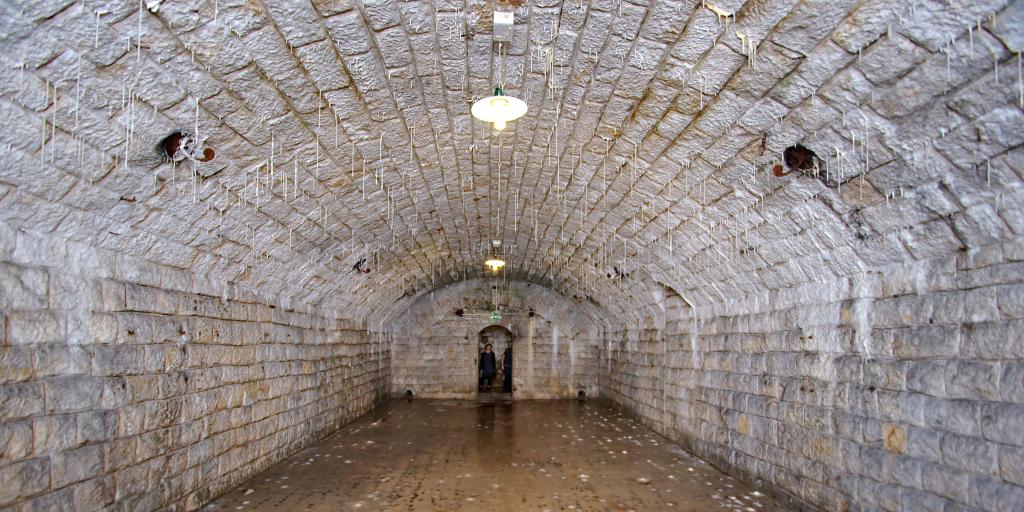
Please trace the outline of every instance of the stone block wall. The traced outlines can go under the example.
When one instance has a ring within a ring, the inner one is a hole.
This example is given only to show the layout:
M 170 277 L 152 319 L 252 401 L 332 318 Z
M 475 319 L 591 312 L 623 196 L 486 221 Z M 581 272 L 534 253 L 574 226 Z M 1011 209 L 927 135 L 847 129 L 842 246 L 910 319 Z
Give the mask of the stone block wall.
M 946 257 L 890 266 L 849 278 L 753 295 L 746 300 L 690 307 L 681 301 L 667 301 L 665 329 L 620 328 L 611 333 L 601 349 L 601 393 L 662 433 L 716 464 L 750 480 L 764 480 L 797 500 L 825 510 L 1021 510 L 1024 497 L 1024 243 L 1020 239 Z
M 224 491 L 369 410 L 385 394 L 389 368 L 388 346 L 382 337 L 324 311 L 298 306 L 283 308 L 242 290 L 220 291 L 191 273 L 49 237 L 14 230 L 0 223 L 0 507 L 4 510 L 194 510 Z
M 487 326 L 499 324 L 509 329 L 513 334 L 515 398 L 540 398 L 571 398 L 581 390 L 591 395 L 597 394 L 595 369 L 597 358 L 597 344 L 580 333 L 565 332 L 557 320 L 551 321 L 537 315 L 531 318 L 524 312 L 506 313 L 500 322 L 492 322 L 482 313 L 474 312 L 473 316 L 460 318 L 453 315 L 423 329 L 405 330 L 395 336 L 392 348 L 394 356 L 391 390 L 393 394 L 403 394 L 408 388 L 419 397 L 473 399 L 477 396 L 478 372 L 478 332 Z M 495 381 L 495 386 L 500 387 L 500 381 Z
M 411 389 L 419 397 L 476 399 L 478 380 L 478 333 L 489 325 L 502 325 L 513 333 L 515 398 L 573 398 L 581 389 L 591 396 L 597 393 L 598 331 L 571 301 L 538 286 L 515 282 L 500 296 L 502 317 L 498 322 L 490 319 L 492 292 L 490 280 L 472 280 L 446 287 L 420 299 L 393 327 L 391 390 L 396 395 Z M 462 310 L 462 317 L 455 314 L 457 309 Z

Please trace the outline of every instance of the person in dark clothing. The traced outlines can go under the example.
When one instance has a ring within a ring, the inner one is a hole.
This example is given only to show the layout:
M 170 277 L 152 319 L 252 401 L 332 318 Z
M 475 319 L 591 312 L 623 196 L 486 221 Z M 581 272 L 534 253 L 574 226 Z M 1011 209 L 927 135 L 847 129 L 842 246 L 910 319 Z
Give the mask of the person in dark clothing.
M 485 345 L 484 351 L 480 356 L 480 361 L 479 365 L 481 380 L 481 384 L 484 389 L 489 392 L 491 387 L 492 382 L 497 370 L 496 357 L 492 350 L 492 345 L 489 343 Z
M 509 345 L 504 352 L 501 361 L 503 373 L 503 393 L 512 393 L 512 368 L 513 354 L 511 345 Z

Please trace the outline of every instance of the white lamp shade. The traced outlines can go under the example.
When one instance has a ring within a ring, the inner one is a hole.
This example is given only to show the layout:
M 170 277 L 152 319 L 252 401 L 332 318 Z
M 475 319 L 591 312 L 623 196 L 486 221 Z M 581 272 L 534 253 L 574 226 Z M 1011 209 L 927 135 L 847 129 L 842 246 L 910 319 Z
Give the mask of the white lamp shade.
M 521 100 L 512 96 L 498 95 L 483 98 L 475 102 L 471 108 L 471 112 L 474 117 L 482 121 L 494 123 L 496 129 L 503 129 L 507 123 L 523 116 L 527 111 L 527 104 Z

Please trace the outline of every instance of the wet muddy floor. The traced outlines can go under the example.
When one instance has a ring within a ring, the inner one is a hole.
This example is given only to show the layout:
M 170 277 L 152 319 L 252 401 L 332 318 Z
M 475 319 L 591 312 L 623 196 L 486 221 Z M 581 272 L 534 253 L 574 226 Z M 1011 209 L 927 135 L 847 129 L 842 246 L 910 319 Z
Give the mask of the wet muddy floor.
M 723 474 L 634 421 L 597 402 L 558 401 L 476 402 L 414 400 L 409 402 L 395 400 L 377 408 L 326 439 L 273 466 L 208 505 L 204 510 L 293 511 L 433 511 L 514 511 L 638 511 L 787 510 L 782 505 L 757 490 Z

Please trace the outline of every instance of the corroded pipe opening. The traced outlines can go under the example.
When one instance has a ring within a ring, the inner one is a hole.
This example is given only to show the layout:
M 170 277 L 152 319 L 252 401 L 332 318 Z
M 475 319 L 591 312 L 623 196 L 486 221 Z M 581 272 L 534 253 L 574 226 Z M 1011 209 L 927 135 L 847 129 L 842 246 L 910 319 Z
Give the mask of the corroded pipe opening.
M 815 161 L 817 157 L 813 151 L 799 144 L 785 148 L 783 155 L 786 167 L 792 170 L 808 171 L 813 169 Z

